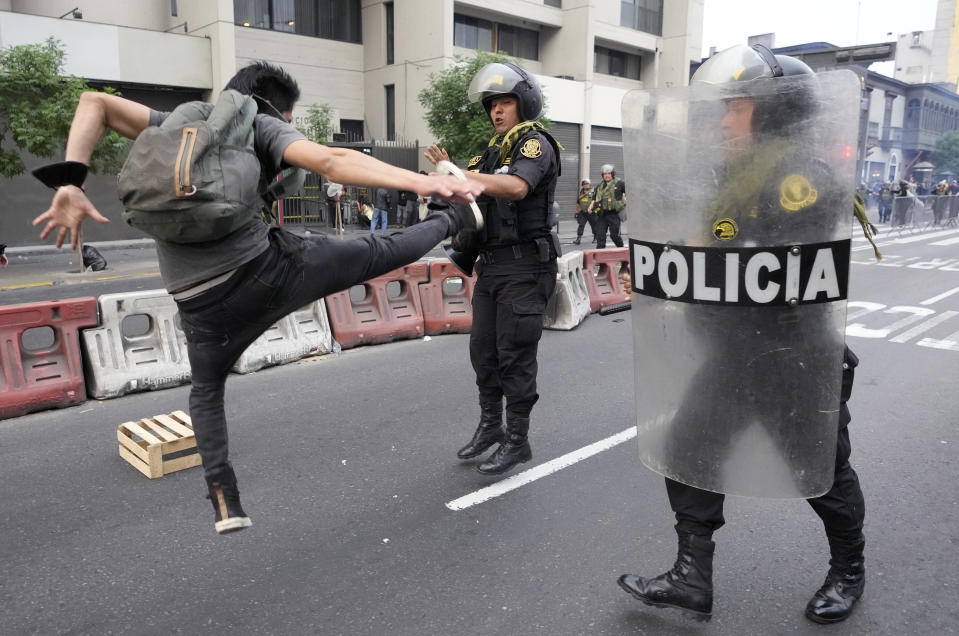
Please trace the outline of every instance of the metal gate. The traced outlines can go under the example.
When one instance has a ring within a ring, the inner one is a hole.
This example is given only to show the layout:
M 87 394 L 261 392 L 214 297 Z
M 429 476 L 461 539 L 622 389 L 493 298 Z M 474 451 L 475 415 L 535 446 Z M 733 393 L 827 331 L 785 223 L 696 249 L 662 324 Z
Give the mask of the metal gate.
M 576 201 L 580 178 L 580 144 L 581 128 L 579 124 L 555 122 L 549 133 L 555 138 L 564 149 L 560 151 L 561 174 L 557 182 L 555 192 L 555 200 L 560 204 L 560 224 L 573 221 L 575 217 Z
M 602 178 L 601 170 L 602 164 L 613 164 L 616 168 L 618 176 L 622 177 L 623 163 L 623 152 L 622 133 L 621 129 L 593 126 L 591 139 L 589 176 L 595 187 Z
M 305 226 L 310 225 L 331 228 L 335 226 L 335 202 L 327 197 L 326 192 L 329 181 L 319 175 L 308 173 L 303 191 L 294 196 L 285 198 L 278 202 L 278 211 L 283 224 Z M 328 143 L 330 147 L 350 148 L 369 155 L 386 163 L 415 172 L 418 167 L 418 142 L 401 139 L 396 141 L 381 140 L 338 142 Z M 341 211 L 344 225 L 363 225 L 359 212 L 359 201 L 367 200 L 373 203 L 371 189 L 355 186 L 345 186 L 341 202 Z M 395 222 L 398 191 L 392 191 L 389 219 L 391 223 Z

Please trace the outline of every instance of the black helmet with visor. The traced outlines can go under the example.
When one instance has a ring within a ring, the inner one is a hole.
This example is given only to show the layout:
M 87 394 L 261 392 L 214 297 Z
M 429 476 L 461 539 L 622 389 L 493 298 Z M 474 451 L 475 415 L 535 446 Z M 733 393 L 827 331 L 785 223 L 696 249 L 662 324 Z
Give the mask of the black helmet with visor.
M 481 101 L 488 115 L 490 114 L 492 101 L 496 96 L 511 95 L 517 99 L 517 114 L 521 121 L 534 121 L 543 115 L 543 98 L 542 91 L 535 77 L 524 69 L 510 62 L 495 62 L 482 67 L 473 78 L 468 90 L 468 97 L 471 103 Z

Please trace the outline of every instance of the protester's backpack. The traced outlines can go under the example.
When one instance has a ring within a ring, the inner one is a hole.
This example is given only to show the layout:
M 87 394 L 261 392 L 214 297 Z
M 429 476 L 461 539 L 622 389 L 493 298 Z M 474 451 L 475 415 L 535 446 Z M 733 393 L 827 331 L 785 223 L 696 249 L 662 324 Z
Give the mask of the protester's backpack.
M 231 89 L 221 93 L 215 105 L 196 101 L 179 105 L 159 127 L 148 127 L 136 139 L 118 178 L 119 195 L 125 209 L 122 217 L 127 224 L 159 240 L 178 243 L 194 243 L 219 239 L 246 224 L 257 215 L 261 202 L 258 192 L 260 165 L 254 153 L 254 137 L 253 122 L 258 109 L 253 99 Z

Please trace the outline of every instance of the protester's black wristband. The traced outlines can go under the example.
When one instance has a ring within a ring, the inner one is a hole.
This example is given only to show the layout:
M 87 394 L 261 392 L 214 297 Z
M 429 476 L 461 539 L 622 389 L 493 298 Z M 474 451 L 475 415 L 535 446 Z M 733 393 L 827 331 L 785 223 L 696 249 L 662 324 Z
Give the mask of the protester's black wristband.
M 89 168 L 87 164 L 75 161 L 64 161 L 39 167 L 33 170 L 32 174 L 45 185 L 54 189 L 64 185 L 73 185 L 82 189 L 83 184 L 87 175 Z

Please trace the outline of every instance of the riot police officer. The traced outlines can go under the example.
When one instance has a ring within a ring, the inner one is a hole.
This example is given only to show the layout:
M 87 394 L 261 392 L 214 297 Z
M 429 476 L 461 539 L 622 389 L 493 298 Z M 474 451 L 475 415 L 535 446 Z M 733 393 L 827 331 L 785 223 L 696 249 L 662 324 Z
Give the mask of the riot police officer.
M 710 228 L 717 242 L 749 248 L 757 237 L 769 237 L 771 227 L 786 228 L 792 242 L 818 231 L 805 218 L 829 218 L 836 224 L 845 222 L 845 216 L 833 213 L 844 187 L 833 182 L 828 168 L 802 155 L 789 140 L 816 109 L 816 98 L 807 91 L 815 84 L 812 70 L 796 58 L 774 54 L 760 45 L 733 47 L 714 56 L 696 71 L 691 81 L 738 87 L 734 96 L 725 99 L 725 112 L 720 125 L 728 154 L 723 173 L 716 178 L 717 192 L 701 226 Z M 677 522 L 678 556 L 671 570 L 652 578 L 626 574 L 617 581 L 624 590 L 645 604 L 680 609 L 700 620 L 710 620 L 712 609 L 713 533 L 724 525 L 722 483 L 728 466 L 705 465 L 703 446 L 712 462 L 726 452 L 730 440 L 740 436 L 751 422 L 782 417 L 787 393 L 775 378 L 743 385 L 734 380 L 739 364 L 730 361 L 736 354 L 720 343 L 702 355 L 716 357 L 728 373 L 725 378 L 703 377 L 691 381 L 696 396 L 687 394 L 664 446 L 663 461 L 697 465 L 698 474 L 689 482 L 713 484 L 709 491 L 666 477 L 667 494 Z M 832 623 L 847 619 L 864 588 L 864 500 L 856 473 L 849 463 L 851 449 L 847 425 L 851 419 L 846 403 L 851 393 L 857 357 L 845 347 L 837 421 L 838 433 L 833 465 L 831 454 L 823 465 L 833 477 L 827 493 L 806 500 L 823 522 L 831 554 L 826 580 L 806 606 L 805 616 L 816 623 Z M 837 360 L 842 337 L 826 336 L 814 318 L 806 327 L 789 308 L 764 307 L 768 328 L 750 334 L 749 339 L 764 338 L 759 350 L 771 351 L 766 340 L 780 344 L 824 342 L 817 348 Z M 739 430 L 723 429 L 711 412 L 722 394 L 734 396 L 738 419 L 742 421 Z M 778 93 L 768 89 L 776 78 L 797 76 L 791 91 Z M 796 480 L 803 476 L 796 465 L 782 471 Z M 738 317 L 744 320 L 760 314 L 745 314 L 752 309 L 739 308 Z M 785 368 L 778 373 L 789 382 Z
M 579 245 L 583 234 L 585 225 L 589 223 L 592 233 L 592 242 L 595 243 L 597 238 L 596 225 L 596 215 L 590 211 L 590 206 L 594 198 L 594 193 L 590 179 L 583 179 L 577 195 L 577 206 L 576 219 L 578 224 L 576 237 L 572 244 Z
M 532 458 L 528 434 L 531 411 L 539 396 L 536 389 L 538 343 L 542 333 L 543 315 L 555 285 L 559 242 L 549 229 L 556 181 L 560 171 L 558 145 L 537 120 L 543 113 L 542 91 L 534 76 L 519 66 L 506 62 L 488 64 L 478 71 L 467 92 L 471 102 L 481 101 L 496 132 L 485 151 L 468 161 L 467 177 L 484 185 L 486 190 L 477 202 L 484 210 L 485 226 L 481 233 L 460 233 L 453 243 L 458 252 L 450 258 L 469 271 L 475 265 L 478 278 L 473 290 L 470 356 L 479 392 L 480 420 L 471 441 L 456 454 L 461 460 L 477 457 L 499 442 L 497 450 L 477 468 L 483 474 L 500 474 Z M 424 155 L 433 163 L 448 158 L 446 151 L 432 145 Z M 505 396 L 506 425 L 503 429 L 503 400 Z
M 599 186 L 595 189 L 594 200 L 589 207 L 590 212 L 595 208 L 598 214 L 596 224 L 597 249 L 605 249 L 607 229 L 613 243 L 618 247 L 623 247 L 624 244 L 620 234 L 621 220 L 620 214 L 626 205 L 625 184 L 622 179 L 616 178 L 615 167 L 611 164 L 604 164 L 601 169 L 603 179 Z

